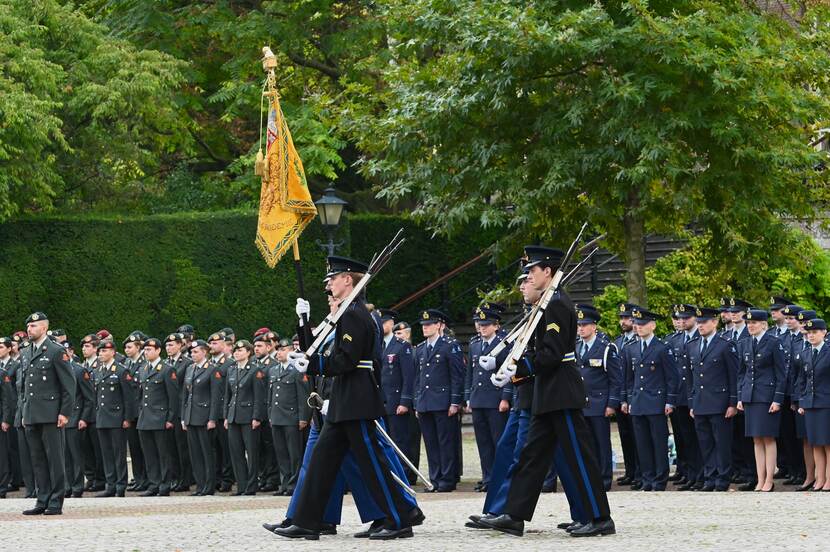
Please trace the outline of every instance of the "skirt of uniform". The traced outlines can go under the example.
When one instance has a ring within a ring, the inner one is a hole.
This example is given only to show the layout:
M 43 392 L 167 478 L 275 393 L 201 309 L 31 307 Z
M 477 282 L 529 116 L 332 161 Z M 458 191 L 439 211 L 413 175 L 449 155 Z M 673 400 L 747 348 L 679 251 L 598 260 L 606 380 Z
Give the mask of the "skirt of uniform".
M 795 420 L 796 424 L 796 437 L 799 439 L 804 439 L 807 437 L 806 428 L 805 415 L 799 414 L 796 412 Z
M 826 446 L 830 445 L 830 408 L 815 408 L 813 409 L 805 409 L 805 420 L 807 439 L 809 444 L 813 446 Z
M 770 403 L 744 403 L 745 421 L 745 437 L 778 437 L 779 433 L 781 414 L 780 410 L 772 414 L 769 413 Z

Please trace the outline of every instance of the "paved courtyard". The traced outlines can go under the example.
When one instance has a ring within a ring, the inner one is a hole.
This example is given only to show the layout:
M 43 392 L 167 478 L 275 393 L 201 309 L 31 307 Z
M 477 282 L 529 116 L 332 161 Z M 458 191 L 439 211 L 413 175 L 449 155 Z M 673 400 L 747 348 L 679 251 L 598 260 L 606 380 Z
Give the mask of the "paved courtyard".
M 677 550 L 827 550 L 830 537 L 830 494 L 779 492 L 762 496 L 755 493 L 659 493 L 611 492 L 612 513 L 619 529 L 616 536 L 577 540 L 554 528 L 556 523 L 566 519 L 567 504 L 563 493 L 543 495 L 536 516 L 523 539 L 462 527 L 467 515 L 478 511 L 484 497 L 479 493 L 459 492 L 448 495 L 421 495 L 421 505 L 427 516 L 426 524 L 416 529 L 415 539 L 382 543 L 355 539 L 350 535 L 361 527 L 350 497 L 346 497 L 343 522 L 338 536 L 322 537 L 319 542 L 282 540 L 260 528 L 261 522 L 277 520 L 284 511 L 289 499 L 280 497 L 204 497 L 67 499 L 64 516 L 27 518 L 19 513 L 34 501 L 22 499 L 0 500 L 0 527 L 4 551 L 84 550 L 121 551 L 279 550 L 290 546 L 295 550 L 480 550 L 582 550 L 613 549 L 634 552 Z

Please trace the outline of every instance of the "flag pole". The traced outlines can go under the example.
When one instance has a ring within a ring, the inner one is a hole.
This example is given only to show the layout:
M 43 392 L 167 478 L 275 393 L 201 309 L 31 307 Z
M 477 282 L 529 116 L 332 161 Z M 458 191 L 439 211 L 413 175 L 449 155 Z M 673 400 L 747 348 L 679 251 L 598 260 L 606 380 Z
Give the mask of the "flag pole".
M 305 293 L 303 273 L 302 268 L 298 240 L 297 238 L 293 243 L 293 253 L 298 292 L 298 296 L 305 299 L 306 295 Z M 303 314 L 303 323 L 308 325 L 308 319 L 306 314 Z

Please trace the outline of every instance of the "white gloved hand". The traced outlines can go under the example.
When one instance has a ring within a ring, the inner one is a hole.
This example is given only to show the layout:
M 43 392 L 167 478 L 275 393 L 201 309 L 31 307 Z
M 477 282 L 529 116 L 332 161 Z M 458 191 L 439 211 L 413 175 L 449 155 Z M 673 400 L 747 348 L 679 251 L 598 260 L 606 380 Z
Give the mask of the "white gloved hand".
M 306 373 L 309 365 L 309 361 L 304 352 L 291 352 L 288 356 L 289 363 L 293 364 L 299 373 Z
M 516 376 L 517 370 L 517 365 L 513 363 L 508 363 L 507 367 L 502 367 L 500 370 L 504 376 L 510 379 Z
M 297 298 L 295 309 L 295 312 L 300 320 L 300 324 L 302 325 L 304 317 L 305 314 L 305 319 L 310 319 L 310 303 L 306 300 L 302 298 Z
M 479 364 L 481 368 L 488 371 L 492 371 L 496 369 L 496 358 L 492 356 L 484 355 L 479 358 Z
M 321 411 L 322 415 L 327 415 L 328 410 L 330 401 L 327 399 L 323 401 L 323 406 L 322 404 Z
M 510 380 L 509 378 L 504 376 L 500 370 L 499 372 L 493 373 L 490 377 L 491 382 L 495 387 L 501 388 L 505 386 Z

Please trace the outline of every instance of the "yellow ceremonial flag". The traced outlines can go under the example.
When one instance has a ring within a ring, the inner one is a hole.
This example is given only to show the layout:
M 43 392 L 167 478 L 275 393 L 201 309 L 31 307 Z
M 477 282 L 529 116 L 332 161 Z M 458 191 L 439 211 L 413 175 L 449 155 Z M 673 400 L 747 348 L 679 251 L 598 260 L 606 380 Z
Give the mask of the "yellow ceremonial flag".
M 317 214 L 316 207 L 312 201 L 301 160 L 294 146 L 290 132 L 281 109 L 277 92 L 272 88 L 267 94 L 269 98 L 269 112 L 266 133 L 267 137 L 264 164 L 261 169 L 262 181 L 256 240 L 256 244 L 269 267 L 273 268 L 280 259 L 298 238 L 307 225 Z

